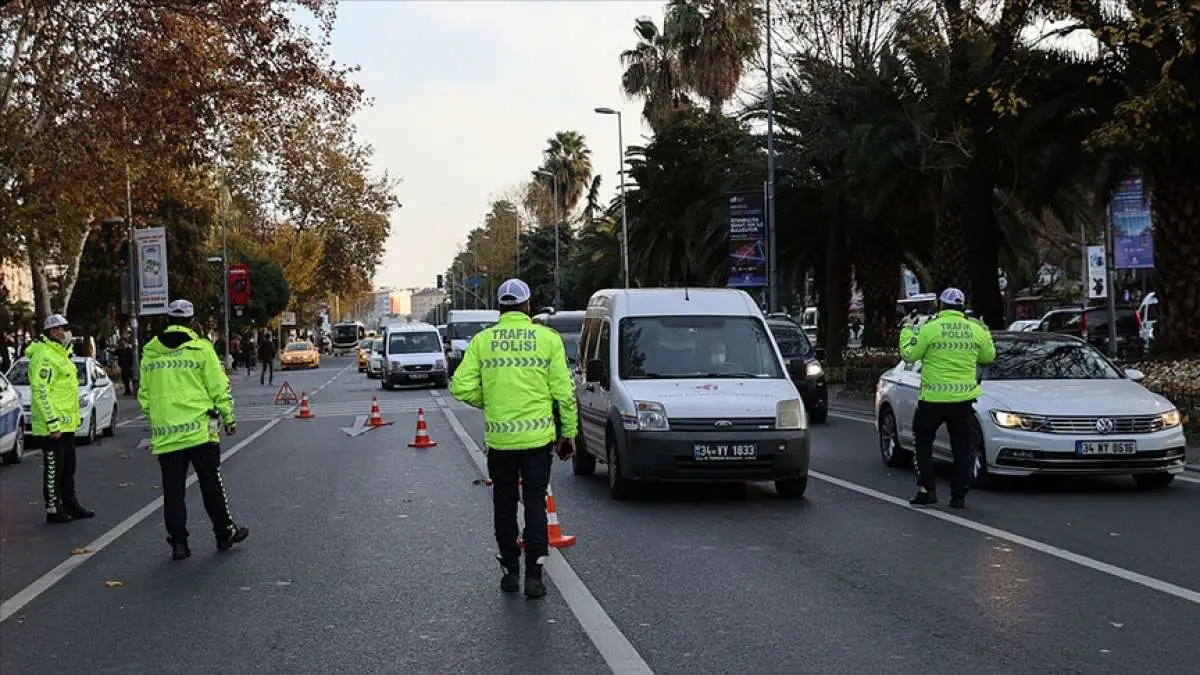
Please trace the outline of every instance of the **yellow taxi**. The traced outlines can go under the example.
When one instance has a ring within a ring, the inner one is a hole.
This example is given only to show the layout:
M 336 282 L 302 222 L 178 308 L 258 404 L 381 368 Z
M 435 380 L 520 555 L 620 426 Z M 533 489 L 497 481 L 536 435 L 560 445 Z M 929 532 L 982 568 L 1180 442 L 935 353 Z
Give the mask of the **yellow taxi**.
M 311 368 L 318 368 L 320 364 L 320 355 L 315 345 L 307 341 L 295 341 L 287 344 L 281 355 L 281 370 L 304 367 Z
M 371 342 L 371 339 L 363 339 L 360 343 L 357 349 L 357 368 L 358 372 L 366 372 L 367 368 L 370 351 L 369 347 Z

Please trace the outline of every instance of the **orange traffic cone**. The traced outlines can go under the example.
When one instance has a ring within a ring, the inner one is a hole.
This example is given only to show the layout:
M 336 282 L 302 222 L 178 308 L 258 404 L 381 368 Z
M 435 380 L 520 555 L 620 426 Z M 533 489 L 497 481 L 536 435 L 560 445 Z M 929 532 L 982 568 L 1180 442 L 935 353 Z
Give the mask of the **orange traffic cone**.
M 429 438 L 423 408 L 419 408 L 418 413 L 414 440 L 407 445 L 413 448 L 427 448 L 434 447 L 438 444 Z
M 386 426 L 391 423 L 383 421 L 381 414 L 379 404 L 376 396 L 373 396 L 371 411 L 370 416 L 365 425 L 372 428 Z
M 295 418 L 302 419 L 309 419 L 314 417 L 309 406 L 309 399 L 306 392 L 302 392 L 299 411 Z
M 556 506 L 551 487 L 548 482 L 546 499 L 547 521 L 547 535 L 549 546 L 558 549 L 568 548 L 576 543 L 576 535 L 563 535 L 561 525 L 557 515 Z M 525 543 L 522 538 L 518 536 L 518 544 L 521 548 L 525 548 Z M 523 490 L 523 481 L 519 483 Z

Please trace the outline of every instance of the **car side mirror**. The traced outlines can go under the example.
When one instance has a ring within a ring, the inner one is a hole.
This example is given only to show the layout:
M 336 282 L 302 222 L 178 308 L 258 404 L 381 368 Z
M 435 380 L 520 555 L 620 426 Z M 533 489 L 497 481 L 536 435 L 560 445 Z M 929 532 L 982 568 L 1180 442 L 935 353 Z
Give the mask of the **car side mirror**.
M 99 378 L 93 381 L 93 388 L 101 388 L 110 384 L 109 378 Z
M 604 368 L 602 361 L 599 359 L 592 359 L 587 362 L 585 377 L 585 381 L 589 383 L 599 383 L 603 380 Z
M 1142 371 L 1132 368 L 1124 369 L 1124 376 L 1128 379 L 1134 382 L 1139 382 L 1145 379 L 1145 375 Z
M 819 361 L 824 362 L 826 357 L 826 352 L 825 348 L 821 347 L 814 348 L 814 357 Z

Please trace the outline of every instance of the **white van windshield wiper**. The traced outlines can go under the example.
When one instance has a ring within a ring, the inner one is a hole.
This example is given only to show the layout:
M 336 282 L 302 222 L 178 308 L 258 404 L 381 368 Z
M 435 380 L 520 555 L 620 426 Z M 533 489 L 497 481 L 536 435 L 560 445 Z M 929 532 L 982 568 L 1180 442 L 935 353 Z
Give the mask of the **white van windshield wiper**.
M 711 378 L 730 379 L 761 378 L 769 376 L 761 373 L 737 372 L 723 372 L 719 373 L 713 372 L 703 374 L 703 377 Z

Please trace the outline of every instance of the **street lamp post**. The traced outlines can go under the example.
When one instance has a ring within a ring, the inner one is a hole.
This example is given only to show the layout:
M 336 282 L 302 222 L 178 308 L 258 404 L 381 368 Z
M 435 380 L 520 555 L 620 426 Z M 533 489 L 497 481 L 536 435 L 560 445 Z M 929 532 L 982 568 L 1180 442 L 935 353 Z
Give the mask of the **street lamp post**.
M 623 119 L 621 111 L 606 107 L 597 107 L 594 112 L 606 115 L 616 115 L 618 124 L 618 153 L 621 206 L 622 229 L 621 242 L 621 251 L 624 288 L 630 288 L 630 271 L 628 253 L 628 236 L 625 185 L 623 130 Z
M 555 212 L 554 235 L 555 239 L 554 246 L 554 293 L 553 306 L 556 311 L 561 310 L 559 248 L 560 248 L 559 225 L 561 219 L 558 178 L 557 173 L 543 170 L 538 170 L 535 175 L 550 177 L 552 181 Z
M 223 293 L 222 302 L 224 329 L 224 336 L 225 354 L 223 359 L 226 370 L 232 369 L 232 357 L 230 343 L 230 304 L 229 271 L 227 240 L 227 221 L 225 214 L 223 193 L 224 187 L 224 171 L 219 168 L 218 199 L 218 214 L 221 226 L 222 251 L 221 255 L 222 269 L 222 283 Z
M 776 243 L 775 156 L 774 112 L 773 63 L 773 47 L 771 17 L 771 0 L 766 0 L 766 60 L 767 99 L 767 208 L 768 252 L 768 301 L 769 311 L 775 312 L 779 309 Z
M 129 166 L 126 161 L 124 168 L 125 172 L 126 202 L 126 221 L 128 229 L 129 243 L 129 254 L 130 286 L 132 298 L 131 322 L 130 320 L 133 357 L 132 364 L 133 375 L 132 379 L 136 388 L 140 382 L 140 338 L 138 320 L 140 309 L 141 292 L 140 283 L 141 268 L 138 262 L 139 257 L 136 242 L 135 227 L 132 216 L 131 184 Z

